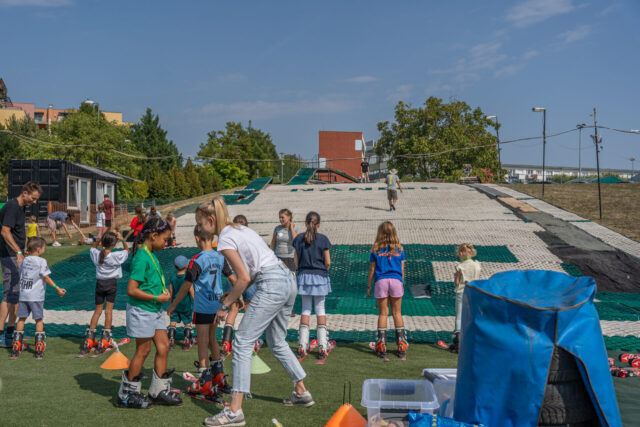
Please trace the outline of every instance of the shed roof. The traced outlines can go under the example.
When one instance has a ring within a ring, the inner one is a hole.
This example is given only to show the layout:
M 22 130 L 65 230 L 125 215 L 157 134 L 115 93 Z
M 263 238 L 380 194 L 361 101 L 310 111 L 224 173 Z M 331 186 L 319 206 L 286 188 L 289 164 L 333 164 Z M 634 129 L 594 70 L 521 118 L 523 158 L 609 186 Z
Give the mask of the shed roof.
M 95 167 L 69 161 L 69 163 L 75 166 L 83 169 L 89 172 L 109 180 L 116 180 L 116 181 L 120 180 L 125 179 L 136 182 L 141 182 L 138 180 L 119 173 L 102 169 Z

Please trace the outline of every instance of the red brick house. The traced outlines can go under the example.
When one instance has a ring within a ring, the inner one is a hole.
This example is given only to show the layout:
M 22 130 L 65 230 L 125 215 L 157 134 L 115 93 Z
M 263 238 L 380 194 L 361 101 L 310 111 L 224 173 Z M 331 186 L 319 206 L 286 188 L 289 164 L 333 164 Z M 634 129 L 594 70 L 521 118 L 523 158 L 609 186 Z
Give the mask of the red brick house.
M 319 152 L 320 167 L 324 167 L 342 171 L 355 178 L 359 177 L 361 173 L 360 165 L 362 160 L 363 138 L 363 132 L 357 132 L 325 131 L 319 131 Z M 319 179 L 334 182 L 352 182 L 338 175 L 332 174 L 330 178 L 328 173 L 321 173 Z

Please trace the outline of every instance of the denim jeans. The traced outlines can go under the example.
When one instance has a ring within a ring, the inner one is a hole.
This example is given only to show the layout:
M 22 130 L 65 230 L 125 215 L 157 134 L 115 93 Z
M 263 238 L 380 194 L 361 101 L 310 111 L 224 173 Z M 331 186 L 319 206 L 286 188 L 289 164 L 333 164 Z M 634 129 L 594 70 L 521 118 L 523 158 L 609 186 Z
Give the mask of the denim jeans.
M 306 375 L 296 357 L 286 341 L 288 321 L 297 295 L 297 286 L 292 272 L 282 265 L 269 266 L 262 269 L 255 279 L 256 292 L 252 299 L 236 332 L 233 344 L 234 352 L 232 365 L 233 371 L 233 392 L 250 393 L 251 373 L 251 362 L 253 347 L 256 340 L 266 331 L 266 341 L 271 351 L 287 372 L 294 383 L 303 379 Z
M 461 330 L 461 323 L 463 296 L 463 292 L 458 292 L 460 293 L 456 293 L 455 306 L 456 313 L 455 324 L 455 332 L 460 332 Z

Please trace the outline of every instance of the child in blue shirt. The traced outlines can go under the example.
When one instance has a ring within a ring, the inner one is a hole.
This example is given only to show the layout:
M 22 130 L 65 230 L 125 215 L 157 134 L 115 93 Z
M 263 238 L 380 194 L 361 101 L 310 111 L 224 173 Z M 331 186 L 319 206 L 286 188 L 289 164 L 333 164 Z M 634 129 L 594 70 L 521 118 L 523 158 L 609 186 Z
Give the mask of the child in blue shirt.
M 367 289 L 367 296 L 371 297 L 372 282 L 375 282 L 374 296 L 377 300 L 379 312 L 377 335 L 375 350 L 380 357 L 386 357 L 387 325 L 390 305 L 396 331 L 397 351 L 398 358 L 405 359 L 408 346 L 401 310 L 402 297 L 404 293 L 403 283 L 404 277 L 404 266 L 406 257 L 393 224 L 387 220 L 378 227 L 377 236 L 370 255 L 370 265 Z
M 195 241 L 201 252 L 191 259 L 186 271 L 184 284 L 167 310 L 169 316 L 175 311 L 177 306 L 193 286 L 194 290 L 193 322 L 196 326 L 199 364 L 198 368 L 199 380 L 190 386 L 187 391 L 209 395 L 214 395 L 215 383 L 222 392 L 230 393 L 230 389 L 223 371 L 223 365 L 216 336 L 217 325 L 214 321 L 217 312 L 221 306 L 220 299 L 223 295 L 222 280 L 222 273 L 225 257 L 212 248 L 214 235 L 198 225 L 194 228 Z M 209 349 L 211 353 L 211 362 L 209 367 Z

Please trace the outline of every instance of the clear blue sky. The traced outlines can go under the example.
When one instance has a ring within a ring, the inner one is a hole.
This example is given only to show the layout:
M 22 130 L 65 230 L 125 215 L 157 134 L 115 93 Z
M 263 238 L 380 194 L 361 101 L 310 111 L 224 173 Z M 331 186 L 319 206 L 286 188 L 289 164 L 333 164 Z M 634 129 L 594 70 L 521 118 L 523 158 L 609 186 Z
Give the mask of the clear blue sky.
M 137 121 L 148 106 L 159 115 L 163 126 L 183 153 L 194 156 L 209 131 L 222 129 L 226 121 L 247 121 L 271 134 L 278 150 L 309 158 L 317 152 L 319 130 L 363 131 L 367 139 L 378 138 L 376 122 L 393 119 L 393 108 L 399 99 L 417 106 L 429 96 L 454 97 L 499 117 L 502 140 L 541 134 L 542 114 L 530 112 L 533 106 L 547 107 L 547 133 L 573 128 L 582 121 L 592 124 L 591 109 L 598 108 L 598 123 L 612 127 L 640 130 L 640 29 L 640 3 L 636 0 L 617 1 L 581 0 L 532 0 L 479 2 L 475 1 L 250 1 L 234 2 L 194 1 L 0 0 L 3 34 L 0 40 L 0 70 L 13 100 L 65 108 L 76 106 L 87 97 L 97 101 L 106 110 L 123 112 L 125 120 Z M 640 135 L 626 135 L 604 131 L 603 167 L 630 167 L 629 156 L 640 158 Z M 553 165 L 577 165 L 578 132 L 548 140 L 547 163 Z M 503 162 L 541 164 L 541 142 L 504 146 Z M 595 152 L 588 136 L 591 130 L 583 132 L 583 166 L 595 166 Z

